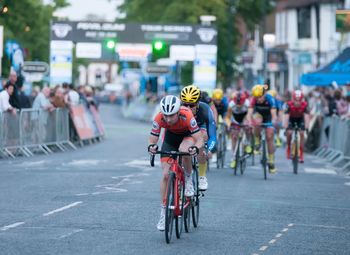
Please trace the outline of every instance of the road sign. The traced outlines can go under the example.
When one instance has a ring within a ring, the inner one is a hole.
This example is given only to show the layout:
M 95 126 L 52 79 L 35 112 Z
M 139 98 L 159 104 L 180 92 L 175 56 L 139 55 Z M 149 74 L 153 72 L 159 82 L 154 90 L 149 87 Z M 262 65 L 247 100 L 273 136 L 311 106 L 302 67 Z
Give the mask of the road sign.
M 152 65 L 148 65 L 146 68 L 146 73 L 150 75 L 158 75 L 165 74 L 170 72 L 170 68 L 167 66 Z
M 44 75 L 48 74 L 49 70 L 49 66 L 46 62 L 34 61 L 25 61 L 23 66 L 22 68 L 22 72 L 25 73 L 39 73 L 43 75 Z

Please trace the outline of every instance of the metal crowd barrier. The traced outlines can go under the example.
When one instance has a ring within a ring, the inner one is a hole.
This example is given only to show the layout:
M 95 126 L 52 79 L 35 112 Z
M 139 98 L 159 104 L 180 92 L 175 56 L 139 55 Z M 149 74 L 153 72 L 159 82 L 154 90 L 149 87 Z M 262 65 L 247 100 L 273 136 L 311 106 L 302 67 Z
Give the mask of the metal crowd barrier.
M 0 151 L 2 156 L 14 158 L 18 155 L 22 155 L 28 157 L 33 155 L 37 152 L 48 154 L 53 153 L 52 148 L 57 148 L 62 151 L 65 151 L 70 148 L 75 149 L 77 148 L 69 141 L 69 113 L 68 109 L 58 108 L 51 112 L 43 110 L 25 109 L 16 112 L 16 115 L 6 112 L 0 114 L 1 125 L 0 128 Z
M 322 127 L 321 131 L 320 144 L 319 148 L 315 152 L 315 154 L 320 157 L 321 157 L 330 162 L 331 166 L 335 167 L 338 171 L 350 173 L 350 120 L 346 120 L 342 119 L 337 116 L 324 118 Z

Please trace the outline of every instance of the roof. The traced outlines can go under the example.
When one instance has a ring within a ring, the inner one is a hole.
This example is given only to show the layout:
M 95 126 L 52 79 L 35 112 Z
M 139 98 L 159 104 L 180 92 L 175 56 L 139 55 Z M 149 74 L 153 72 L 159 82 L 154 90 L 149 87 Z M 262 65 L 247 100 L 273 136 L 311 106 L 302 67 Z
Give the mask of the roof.
M 287 9 L 291 9 L 304 7 L 312 5 L 329 3 L 336 4 L 343 4 L 344 2 L 344 0 L 279 0 L 276 7 L 277 11 L 281 11 Z

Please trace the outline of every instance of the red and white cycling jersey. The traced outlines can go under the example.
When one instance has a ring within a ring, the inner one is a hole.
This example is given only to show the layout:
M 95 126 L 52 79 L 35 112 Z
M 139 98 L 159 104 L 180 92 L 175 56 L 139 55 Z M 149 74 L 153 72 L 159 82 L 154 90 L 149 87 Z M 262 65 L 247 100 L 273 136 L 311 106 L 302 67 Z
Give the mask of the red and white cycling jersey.
M 303 117 L 305 113 L 307 114 L 309 113 L 308 104 L 306 101 L 302 101 L 299 105 L 294 105 L 296 104 L 292 101 L 288 101 L 286 104 L 286 106 L 285 113 L 289 114 L 290 118 L 294 119 Z
M 199 128 L 195 118 L 193 115 L 191 110 L 185 107 L 181 107 L 179 111 L 179 118 L 178 120 L 175 124 L 171 125 L 167 124 L 163 117 L 163 115 L 160 111 L 155 117 L 152 125 L 152 129 L 151 134 L 157 136 L 159 136 L 162 128 L 166 129 L 171 132 L 177 134 L 193 134 L 199 131 Z

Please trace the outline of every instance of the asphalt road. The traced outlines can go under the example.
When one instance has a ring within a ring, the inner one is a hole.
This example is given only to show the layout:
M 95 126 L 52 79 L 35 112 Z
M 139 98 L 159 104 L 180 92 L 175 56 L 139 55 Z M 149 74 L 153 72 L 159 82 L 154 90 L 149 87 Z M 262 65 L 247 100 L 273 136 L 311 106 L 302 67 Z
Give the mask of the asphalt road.
M 277 151 L 277 161 L 278 173 L 264 181 L 260 165 L 249 166 L 244 176 L 234 176 L 230 169 L 213 169 L 208 173 L 209 189 L 201 200 L 200 223 L 199 228 L 183 234 L 178 241 L 175 237 L 170 245 L 165 243 L 164 234 L 156 229 L 159 213 L 159 181 L 161 173 L 159 166 L 154 168 L 149 167 L 148 156 L 146 152 L 147 140 L 151 124 L 122 119 L 119 108 L 112 106 L 101 106 L 101 113 L 107 132 L 106 138 L 103 142 L 68 152 L 9 161 L 0 160 L 0 254 L 144 254 L 324 254 L 350 254 L 350 179 L 338 175 L 323 161 L 310 155 L 306 156 L 306 162 L 297 176 L 292 173 L 291 163 L 285 160 L 282 148 Z

